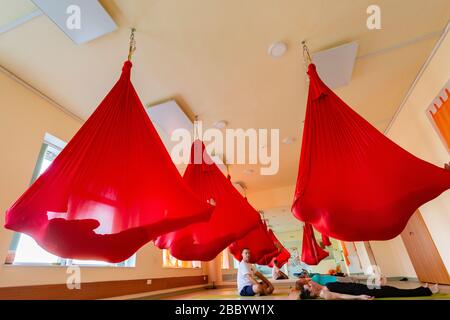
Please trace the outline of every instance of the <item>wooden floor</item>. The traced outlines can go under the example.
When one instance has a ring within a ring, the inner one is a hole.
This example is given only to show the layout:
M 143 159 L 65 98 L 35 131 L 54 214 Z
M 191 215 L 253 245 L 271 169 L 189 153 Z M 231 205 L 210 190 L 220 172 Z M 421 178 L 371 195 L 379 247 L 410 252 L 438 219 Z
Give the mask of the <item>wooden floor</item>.
M 237 290 L 233 288 L 225 288 L 223 289 L 215 289 L 203 290 L 186 294 L 165 298 L 163 299 L 170 300 L 256 300 L 283 300 L 287 299 L 290 290 L 289 288 L 277 289 L 276 290 L 273 295 L 269 296 L 253 297 L 242 297 L 237 294 Z
M 276 285 L 275 288 L 274 294 L 270 296 L 252 297 L 242 297 L 238 295 L 235 287 L 229 288 L 201 290 L 194 292 L 166 297 L 161 299 L 168 300 L 287 300 L 290 289 L 289 286 L 283 285 Z M 422 285 L 421 283 L 408 281 L 409 282 L 396 281 L 392 281 L 387 284 L 393 286 L 400 288 L 414 288 Z M 440 294 L 434 297 L 434 299 L 450 299 L 450 286 L 441 286 Z

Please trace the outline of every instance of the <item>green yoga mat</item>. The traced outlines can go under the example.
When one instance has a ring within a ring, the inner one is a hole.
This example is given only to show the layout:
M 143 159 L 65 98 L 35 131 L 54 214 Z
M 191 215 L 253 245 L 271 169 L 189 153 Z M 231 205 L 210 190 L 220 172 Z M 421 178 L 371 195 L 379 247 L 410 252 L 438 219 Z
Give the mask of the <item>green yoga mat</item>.
M 450 300 L 450 293 L 447 294 L 441 293 L 430 296 L 414 297 L 407 297 L 399 298 L 401 297 L 395 298 L 379 298 L 375 300 Z
M 241 297 L 240 295 L 236 294 L 225 294 L 221 295 L 214 295 L 196 296 L 189 299 L 198 300 L 220 300 L 229 299 L 248 298 L 258 298 L 258 296 L 254 297 Z M 285 296 L 287 300 L 288 294 L 286 293 L 276 293 L 269 296 Z
M 378 298 L 374 300 L 450 300 L 450 293 L 446 294 L 442 293 L 443 294 L 436 294 L 432 296 L 412 297 L 407 297 L 387 298 Z M 236 294 L 235 295 L 231 294 L 225 294 L 223 295 L 212 295 L 198 296 L 191 298 L 194 300 L 216 300 L 233 299 L 244 298 Z M 277 293 L 270 296 L 285 296 L 287 300 L 287 294 L 285 293 Z M 244 297 L 247 298 L 254 298 L 252 297 Z M 259 297 L 253 297 L 256 299 Z

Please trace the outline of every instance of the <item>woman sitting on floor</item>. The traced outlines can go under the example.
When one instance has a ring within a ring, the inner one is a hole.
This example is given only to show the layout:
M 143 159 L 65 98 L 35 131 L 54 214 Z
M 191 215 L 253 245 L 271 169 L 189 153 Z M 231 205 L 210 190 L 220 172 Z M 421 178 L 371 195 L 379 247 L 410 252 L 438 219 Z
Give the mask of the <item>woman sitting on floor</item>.
M 276 260 L 273 261 L 272 276 L 273 280 L 276 280 L 289 279 L 289 278 L 286 274 L 282 272 L 278 266 L 278 261 Z
M 310 299 L 321 298 L 327 300 L 371 300 L 375 298 L 404 297 L 411 297 L 430 296 L 439 292 L 439 288 L 437 284 L 429 288 L 428 284 L 414 289 L 401 289 L 390 286 L 383 286 L 371 288 L 366 285 L 358 283 L 344 283 L 338 282 L 328 283 L 325 287 L 312 281 L 307 284 L 301 285 L 296 284 L 296 288 L 291 290 L 289 297 L 292 299 Z

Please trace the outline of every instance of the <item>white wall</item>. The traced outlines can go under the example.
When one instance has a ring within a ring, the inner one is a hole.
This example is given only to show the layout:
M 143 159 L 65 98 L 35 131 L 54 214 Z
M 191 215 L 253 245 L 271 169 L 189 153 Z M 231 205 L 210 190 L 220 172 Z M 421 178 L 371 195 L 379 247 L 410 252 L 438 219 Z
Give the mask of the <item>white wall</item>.
M 388 137 L 410 152 L 418 157 L 441 167 L 450 160 L 450 156 L 426 115 L 426 109 L 448 80 L 450 76 L 450 36 L 447 31 L 440 45 L 419 79 L 387 134 Z M 424 205 L 419 209 L 448 271 L 450 272 L 450 190 Z M 401 238 L 397 238 L 391 241 L 383 242 L 372 242 L 373 250 L 377 260 L 381 267 L 383 272 L 394 275 L 416 276 Z

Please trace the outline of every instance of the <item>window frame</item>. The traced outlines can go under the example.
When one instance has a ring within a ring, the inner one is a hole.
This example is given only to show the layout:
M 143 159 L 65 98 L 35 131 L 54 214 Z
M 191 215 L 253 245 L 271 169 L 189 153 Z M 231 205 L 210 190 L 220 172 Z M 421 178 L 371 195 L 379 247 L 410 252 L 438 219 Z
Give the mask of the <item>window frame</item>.
M 196 270 L 202 270 L 204 266 L 202 261 L 184 261 L 185 262 L 191 263 L 191 266 L 187 267 L 180 266 L 166 265 L 165 262 L 167 260 L 164 255 L 168 255 L 170 261 L 170 257 L 171 257 L 177 261 L 181 261 L 183 262 L 183 260 L 180 260 L 172 256 L 171 255 L 169 250 L 167 249 L 162 249 L 162 267 L 165 269 L 182 269 L 187 270 L 191 269 Z M 200 266 L 196 267 L 192 265 L 195 263 L 198 262 Z

